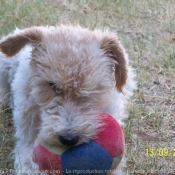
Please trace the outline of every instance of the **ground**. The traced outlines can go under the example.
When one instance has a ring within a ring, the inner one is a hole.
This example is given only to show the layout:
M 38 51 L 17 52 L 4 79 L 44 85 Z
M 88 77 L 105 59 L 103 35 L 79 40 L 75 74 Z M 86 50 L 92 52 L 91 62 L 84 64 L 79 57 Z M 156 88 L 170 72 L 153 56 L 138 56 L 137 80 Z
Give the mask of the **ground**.
M 54 25 L 62 23 L 66 24 L 70 23 L 82 25 L 91 29 L 98 28 L 102 29 L 106 28 L 118 33 L 120 39 L 129 54 L 130 61 L 135 69 L 137 75 L 136 79 L 138 84 L 138 89 L 133 97 L 129 106 L 130 116 L 125 122 L 124 130 L 126 142 L 126 155 L 128 159 L 127 164 L 126 173 L 134 175 L 145 175 L 149 174 L 154 175 L 163 174 L 175 174 L 175 168 L 174 164 L 175 156 L 175 63 L 175 0 L 87 0 L 50 0 L 46 1 L 38 0 L 7 0 L 0 0 L 0 36 L 4 36 L 17 27 L 22 28 L 38 25 Z M 9 154 L 12 150 L 14 142 L 11 112 L 9 109 L 0 110 L 0 171 L 4 170 L 13 169 L 13 162 Z

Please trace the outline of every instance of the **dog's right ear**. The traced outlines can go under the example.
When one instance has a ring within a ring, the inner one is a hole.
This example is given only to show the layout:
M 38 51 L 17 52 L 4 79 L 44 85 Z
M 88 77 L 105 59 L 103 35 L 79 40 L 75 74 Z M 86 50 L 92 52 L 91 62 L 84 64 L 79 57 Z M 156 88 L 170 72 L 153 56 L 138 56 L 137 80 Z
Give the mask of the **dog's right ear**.
M 17 34 L 11 34 L 6 37 L 0 41 L 0 51 L 6 55 L 7 57 L 11 57 L 18 53 L 26 44 L 30 44 L 34 46 L 42 40 L 42 32 L 39 28 L 35 27 L 27 29 L 26 29 L 22 31 Z

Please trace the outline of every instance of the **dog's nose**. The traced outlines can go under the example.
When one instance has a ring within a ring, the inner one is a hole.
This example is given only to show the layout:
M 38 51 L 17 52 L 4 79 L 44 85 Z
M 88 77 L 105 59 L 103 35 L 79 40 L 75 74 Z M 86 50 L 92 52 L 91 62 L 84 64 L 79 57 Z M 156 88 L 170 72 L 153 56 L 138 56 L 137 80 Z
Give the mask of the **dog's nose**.
M 67 145 L 72 146 L 76 144 L 77 142 L 78 144 L 79 137 L 77 136 L 68 136 L 70 135 L 62 136 L 60 134 L 59 138 L 60 142 L 64 145 Z

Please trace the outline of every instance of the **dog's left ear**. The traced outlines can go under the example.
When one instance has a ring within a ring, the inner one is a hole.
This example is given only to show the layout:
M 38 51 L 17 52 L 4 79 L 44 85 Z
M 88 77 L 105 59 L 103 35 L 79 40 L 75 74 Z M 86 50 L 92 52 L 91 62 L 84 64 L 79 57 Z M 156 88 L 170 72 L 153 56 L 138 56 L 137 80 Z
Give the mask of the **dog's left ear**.
M 32 44 L 34 46 L 42 40 L 42 34 L 41 30 L 37 27 L 32 27 L 34 28 L 30 28 L 20 31 L 20 32 L 15 34 L 11 34 L 6 37 L 0 41 L 0 51 L 6 55 L 7 57 L 11 57 L 18 53 L 24 46 L 28 44 Z
M 111 58 L 113 60 L 114 64 L 114 69 L 115 81 L 115 85 L 118 91 L 123 93 L 123 87 L 126 83 L 127 78 L 128 74 L 127 61 L 125 52 L 123 47 L 117 38 L 114 36 L 106 35 L 102 40 L 100 49 L 102 49 L 107 57 Z

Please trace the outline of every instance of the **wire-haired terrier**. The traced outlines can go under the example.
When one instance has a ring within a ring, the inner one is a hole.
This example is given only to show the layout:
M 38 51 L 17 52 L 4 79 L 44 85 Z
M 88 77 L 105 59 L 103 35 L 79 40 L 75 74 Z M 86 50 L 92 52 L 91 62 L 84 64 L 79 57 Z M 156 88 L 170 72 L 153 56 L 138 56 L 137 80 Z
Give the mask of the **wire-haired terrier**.
M 134 75 L 133 71 L 129 64 L 127 56 L 123 47 L 115 34 L 108 31 L 104 31 L 96 30 L 92 31 L 78 26 L 66 26 L 62 25 L 57 27 L 34 27 L 21 30 L 15 30 L 15 32 L 0 40 L 0 81 L 1 99 L 0 97 L 1 106 L 10 105 L 13 112 L 13 118 L 15 129 L 15 135 L 17 142 L 14 150 L 15 156 L 15 169 L 30 170 L 39 168 L 32 160 L 32 155 L 34 143 L 37 138 L 40 138 L 44 144 L 51 146 L 60 145 L 68 145 L 75 146 L 88 141 L 97 136 L 99 129 L 103 124 L 98 117 L 99 113 L 104 112 L 110 114 L 120 123 L 128 114 L 126 108 L 127 101 L 132 94 L 135 88 Z

